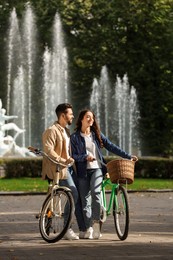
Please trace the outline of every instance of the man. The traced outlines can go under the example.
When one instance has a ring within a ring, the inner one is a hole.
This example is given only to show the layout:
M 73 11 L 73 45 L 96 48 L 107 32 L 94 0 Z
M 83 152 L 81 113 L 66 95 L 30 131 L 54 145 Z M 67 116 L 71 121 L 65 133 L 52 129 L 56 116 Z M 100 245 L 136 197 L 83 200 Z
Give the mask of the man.
M 72 157 L 70 157 L 70 134 L 69 130 L 66 126 L 72 123 L 74 117 L 72 109 L 72 105 L 68 103 L 64 103 L 58 105 L 55 111 L 57 116 L 57 121 L 44 132 L 42 138 L 43 146 L 43 150 L 53 159 L 60 163 L 67 165 L 72 164 L 74 161 Z M 76 180 L 74 171 L 73 171 L 72 167 L 65 167 L 60 171 L 59 176 L 60 180 L 57 179 L 57 165 L 53 164 L 51 161 L 46 158 L 43 158 L 42 177 L 44 179 L 48 178 L 53 179 L 57 182 L 62 186 L 66 186 L 71 189 L 73 196 L 75 204 L 75 213 L 79 228 L 80 231 L 86 230 L 85 229 L 82 211 L 80 206 L 80 202 L 77 189 L 75 183 Z M 80 238 L 75 234 L 71 228 L 70 228 L 65 235 L 65 239 L 75 240 Z

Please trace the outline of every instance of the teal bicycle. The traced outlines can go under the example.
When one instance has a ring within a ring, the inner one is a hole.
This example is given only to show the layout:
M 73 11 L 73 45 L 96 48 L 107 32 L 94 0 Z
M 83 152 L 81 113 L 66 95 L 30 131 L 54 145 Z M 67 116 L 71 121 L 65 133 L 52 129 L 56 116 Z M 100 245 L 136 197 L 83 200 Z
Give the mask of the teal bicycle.
M 118 236 L 120 240 L 124 240 L 127 238 L 129 229 L 129 206 L 127 192 L 125 188 L 119 184 L 113 184 L 109 178 L 103 180 L 102 184 L 101 193 L 102 204 L 101 211 L 101 219 L 100 217 L 101 224 L 106 221 L 107 217 L 108 216 L 112 214 L 113 214 L 115 228 Z M 112 187 L 111 188 L 111 192 L 109 201 L 107 203 L 106 196 L 106 189 L 105 191 L 106 186 Z
M 102 227 L 102 223 L 106 221 L 107 216 L 113 214 L 114 223 L 117 234 L 120 240 L 124 240 L 127 238 L 129 230 L 129 206 L 127 190 L 127 184 L 133 183 L 134 177 L 134 169 L 135 161 L 123 159 L 124 160 L 115 160 L 108 163 L 107 166 L 109 174 L 108 173 L 102 183 L 101 192 L 101 215 L 100 222 Z M 106 195 L 106 187 L 108 187 L 111 191 L 109 200 L 107 202 Z

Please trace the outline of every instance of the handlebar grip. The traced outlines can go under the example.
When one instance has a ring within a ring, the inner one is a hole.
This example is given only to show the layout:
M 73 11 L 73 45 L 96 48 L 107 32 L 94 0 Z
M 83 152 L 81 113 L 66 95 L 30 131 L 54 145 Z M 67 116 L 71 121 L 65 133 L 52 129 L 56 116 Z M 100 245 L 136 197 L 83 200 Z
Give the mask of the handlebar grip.
M 28 148 L 31 152 L 36 153 L 40 151 L 36 148 L 31 146 L 30 146 Z

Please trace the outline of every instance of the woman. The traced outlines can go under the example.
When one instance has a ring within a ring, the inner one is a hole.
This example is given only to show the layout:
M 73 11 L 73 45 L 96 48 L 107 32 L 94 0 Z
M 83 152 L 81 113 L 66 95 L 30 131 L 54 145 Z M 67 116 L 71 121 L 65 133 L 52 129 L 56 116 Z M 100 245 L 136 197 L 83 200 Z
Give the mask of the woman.
M 103 178 L 107 171 L 105 165 L 105 161 L 101 152 L 101 148 L 105 148 L 109 151 L 117 155 L 128 159 L 137 160 L 137 156 L 132 156 L 123 151 L 117 146 L 110 142 L 110 140 L 101 133 L 97 124 L 94 113 L 91 110 L 87 109 L 81 111 L 77 120 L 76 127 L 76 132 L 71 135 L 71 142 L 72 156 L 75 160 L 78 179 L 79 191 L 81 199 L 83 212 L 85 223 L 87 230 L 79 233 L 79 238 L 90 238 L 99 239 L 100 235 L 100 228 L 99 223 L 100 217 L 101 203 L 101 199 L 100 190 Z

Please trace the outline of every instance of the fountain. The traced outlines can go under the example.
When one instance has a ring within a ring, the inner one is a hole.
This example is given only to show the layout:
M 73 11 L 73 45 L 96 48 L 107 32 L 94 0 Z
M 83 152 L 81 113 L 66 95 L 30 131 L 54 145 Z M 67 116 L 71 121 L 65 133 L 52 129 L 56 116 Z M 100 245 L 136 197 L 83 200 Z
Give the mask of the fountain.
M 8 72 L 7 79 L 8 77 L 7 92 L 7 113 L 17 113 L 18 117 L 17 122 L 21 127 L 27 130 L 25 135 L 23 135 L 22 140 L 17 141 L 23 146 L 31 144 L 32 130 L 31 122 L 32 112 L 32 93 L 33 73 L 35 60 L 36 34 L 35 18 L 31 8 L 27 3 L 22 24 L 21 30 L 19 30 L 19 22 L 16 13 L 15 8 L 12 10 L 10 18 L 10 26 L 8 38 Z
M 106 66 L 104 66 L 101 71 L 101 75 L 99 80 L 95 79 L 94 78 L 92 89 L 93 89 L 90 100 L 90 107 L 91 107 L 93 111 L 95 111 L 98 123 L 99 124 L 101 129 L 103 130 L 104 128 L 104 134 L 107 136 L 109 136 L 110 129 L 109 126 L 109 108 L 111 95 L 110 90 L 110 85 L 109 81 L 108 72 Z M 108 152 L 106 149 L 106 154 L 108 154 Z
M 57 12 L 55 16 L 53 27 L 53 40 L 52 49 L 45 47 L 44 53 L 41 54 L 43 58 L 41 62 L 38 56 L 37 39 L 37 33 L 36 18 L 31 6 L 28 2 L 21 22 L 17 17 L 15 7 L 12 11 L 10 17 L 10 25 L 8 33 L 8 60 L 7 83 L 7 114 L 17 114 L 16 123 L 21 129 L 26 129 L 25 133 L 19 136 L 15 141 L 15 142 L 22 147 L 26 147 L 35 143 L 41 144 L 41 134 L 38 134 L 38 126 L 35 124 L 39 122 L 39 130 L 42 134 L 42 131 L 55 121 L 55 108 L 59 102 L 67 102 L 69 97 L 67 53 L 64 43 L 60 18 Z M 41 68 L 38 73 L 37 67 Z M 42 115 L 40 119 L 39 110 Z M 37 102 L 37 97 L 39 97 L 39 102 Z M 41 86 L 37 85 L 41 82 Z M 37 107 L 33 106 L 37 103 Z
M 133 153 L 139 155 L 139 141 L 137 132 L 136 127 L 138 122 L 139 114 L 137 103 L 137 99 L 135 87 L 129 87 L 127 75 L 124 75 L 122 80 L 117 76 L 115 85 L 116 86 L 112 87 L 109 81 L 108 71 L 105 65 L 101 71 L 100 80 L 95 79 L 93 80 L 92 91 L 90 101 L 90 106 L 95 113 L 102 132 L 114 143 L 115 143 L 127 152 L 131 154 Z
M 49 50 L 47 46 L 45 49 L 43 61 L 44 75 L 44 96 L 45 110 L 44 115 L 45 113 L 44 127 L 46 128 L 52 123 L 54 118 L 56 119 L 54 110 L 57 105 L 62 102 L 67 102 L 69 97 L 68 80 L 68 71 L 67 56 L 67 52 L 64 44 L 62 32 L 62 28 L 59 15 L 60 14 L 56 13 L 54 21 L 53 30 L 53 51 Z
M 7 83 L 7 114 L 14 114 L 18 116 L 15 122 L 20 128 L 26 130 L 23 134 L 19 135 L 15 138 L 15 144 L 20 147 L 26 147 L 30 145 L 41 145 L 41 135 L 45 128 L 52 124 L 56 118 L 55 113 L 55 108 L 59 103 L 66 102 L 70 102 L 70 96 L 68 82 L 68 57 L 66 48 L 64 42 L 61 22 L 58 11 L 54 18 L 52 40 L 52 47 L 45 46 L 44 51 L 38 55 L 37 38 L 38 32 L 36 24 L 36 18 L 31 6 L 28 2 L 22 20 L 18 19 L 15 8 L 12 11 L 10 17 L 10 25 L 8 33 L 8 60 Z M 122 81 L 117 76 L 117 81 L 114 88 L 110 83 L 108 72 L 105 65 L 101 71 L 100 79 L 94 79 L 93 84 L 93 89 L 90 101 L 90 105 L 95 112 L 101 129 L 109 138 L 123 149 L 130 153 L 134 151 L 138 144 L 134 143 L 137 136 L 135 129 L 137 118 L 137 105 L 136 92 L 133 87 L 129 87 L 126 75 Z M 39 55 L 43 60 L 40 61 Z
M 101 71 L 101 75 L 99 80 L 95 79 L 93 81 L 91 98 L 90 99 L 90 104 L 91 108 L 95 111 L 97 118 L 98 124 L 100 125 L 101 129 L 104 129 L 104 132 L 107 137 L 109 134 L 109 117 L 108 110 L 109 112 L 109 101 L 111 97 L 110 86 L 109 80 L 108 73 L 106 66 L 104 66 Z
M 120 79 L 117 75 L 117 79 L 115 84 L 114 107 L 114 111 L 116 120 L 115 121 L 118 137 L 118 145 L 124 150 L 131 154 L 134 153 L 139 155 L 140 151 L 139 150 L 139 140 L 137 130 L 136 128 L 138 124 L 139 114 L 139 112 L 137 102 L 137 97 L 135 88 L 133 86 L 130 88 L 127 75 L 124 75 L 123 79 Z
M 19 30 L 19 26 L 17 17 L 16 13 L 15 8 L 14 8 L 11 13 L 10 18 L 10 26 L 8 34 L 8 58 L 7 56 L 8 63 L 7 82 L 7 114 L 11 113 L 10 112 L 11 95 L 12 89 L 12 83 L 14 79 L 13 75 L 16 73 L 16 62 L 18 65 L 18 60 L 20 60 L 20 52 L 18 52 L 18 49 L 21 49 L 21 42 Z

